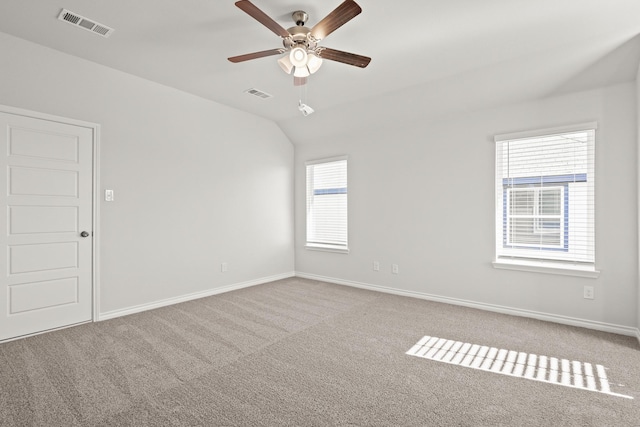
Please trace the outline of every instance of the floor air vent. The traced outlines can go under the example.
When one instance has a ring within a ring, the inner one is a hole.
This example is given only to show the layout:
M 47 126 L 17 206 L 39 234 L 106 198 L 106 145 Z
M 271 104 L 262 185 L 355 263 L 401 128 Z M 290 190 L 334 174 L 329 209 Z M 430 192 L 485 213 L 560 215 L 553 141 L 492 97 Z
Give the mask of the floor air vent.
M 267 99 L 273 97 L 273 96 L 267 93 L 257 89 L 253 88 L 247 90 L 244 92 L 263 99 Z
M 59 20 L 63 21 L 102 36 L 106 38 L 110 36 L 114 29 L 102 24 L 101 24 L 65 9 L 63 8 L 58 17 Z

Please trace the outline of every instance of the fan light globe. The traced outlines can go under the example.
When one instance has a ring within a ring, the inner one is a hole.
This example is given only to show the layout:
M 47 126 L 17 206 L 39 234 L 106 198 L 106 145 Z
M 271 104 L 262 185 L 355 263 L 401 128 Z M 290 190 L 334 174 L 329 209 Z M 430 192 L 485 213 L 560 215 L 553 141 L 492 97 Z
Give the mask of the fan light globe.
M 289 55 L 286 55 L 277 61 L 281 68 L 288 74 L 290 74 L 293 68 L 293 64 L 291 62 L 289 58 Z
M 320 68 L 323 62 L 322 59 L 317 56 L 313 53 L 309 53 L 308 56 L 308 61 L 307 65 L 310 73 L 313 74 Z
M 311 74 L 307 66 L 297 66 L 296 68 L 295 66 L 294 76 L 297 77 L 307 77 Z
M 296 67 L 303 67 L 307 65 L 308 56 L 306 50 L 300 47 L 295 47 L 297 48 L 292 49 L 289 55 L 289 59 L 292 64 Z

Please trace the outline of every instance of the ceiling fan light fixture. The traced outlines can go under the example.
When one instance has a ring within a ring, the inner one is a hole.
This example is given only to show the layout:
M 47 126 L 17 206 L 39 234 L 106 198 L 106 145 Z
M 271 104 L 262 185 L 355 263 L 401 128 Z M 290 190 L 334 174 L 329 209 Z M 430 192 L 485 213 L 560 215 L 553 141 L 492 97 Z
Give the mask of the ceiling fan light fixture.
M 290 74 L 294 67 L 289 58 L 289 55 L 285 55 L 277 61 L 280 67 L 288 74 Z
M 305 11 L 293 11 L 292 18 L 297 25 L 288 29 L 284 28 L 249 0 L 237 0 L 234 4 L 244 12 L 281 38 L 283 47 L 229 57 L 228 60 L 233 63 L 238 63 L 265 57 L 278 55 L 282 56 L 278 61 L 279 66 L 288 74 L 294 73 L 294 86 L 302 86 L 306 84 L 308 76 L 317 72 L 325 60 L 334 61 L 353 66 L 364 68 L 370 63 L 371 58 L 351 53 L 319 46 L 318 43 L 339 28 L 362 12 L 361 7 L 353 0 L 342 0 L 341 4 L 317 23 L 311 28 L 303 26 L 309 17 Z
M 289 59 L 292 64 L 296 67 L 303 67 L 307 65 L 308 55 L 305 49 L 301 47 L 296 47 L 291 50 L 289 55 Z
M 320 68 L 323 62 L 322 59 L 313 53 L 309 53 L 308 56 L 307 68 L 308 67 L 310 73 L 313 74 Z
M 297 77 L 307 77 L 311 74 L 307 66 L 297 66 L 296 68 L 295 66 L 294 76 Z

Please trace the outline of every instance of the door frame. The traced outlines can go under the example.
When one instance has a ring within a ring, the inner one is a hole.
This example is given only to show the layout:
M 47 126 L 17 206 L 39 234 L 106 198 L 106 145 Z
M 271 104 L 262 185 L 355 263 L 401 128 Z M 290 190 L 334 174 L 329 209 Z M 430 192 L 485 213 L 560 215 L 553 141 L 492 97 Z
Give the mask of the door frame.
M 90 129 L 92 133 L 92 235 L 92 252 L 91 256 L 92 268 L 91 276 L 92 310 L 91 321 L 95 322 L 99 320 L 100 310 L 100 246 L 99 242 L 100 238 L 99 192 L 100 186 L 100 124 L 63 117 L 0 104 L 0 112 L 32 118 L 67 124 Z M 22 336 L 19 338 L 24 338 L 28 336 L 37 335 L 51 330 L 44 331 Z M 53 329 L 63 329 L 72 325 Z M 2 342 L 10 341 L 10 339 Z

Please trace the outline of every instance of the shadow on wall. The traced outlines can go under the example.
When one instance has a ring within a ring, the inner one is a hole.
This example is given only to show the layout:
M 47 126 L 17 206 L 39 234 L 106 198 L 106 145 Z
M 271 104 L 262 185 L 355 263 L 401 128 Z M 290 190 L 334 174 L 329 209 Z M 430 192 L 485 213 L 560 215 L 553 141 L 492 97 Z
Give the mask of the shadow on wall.
M 554 90 L 548 95 L 555 95 L 587 90 L 610 85 L 627 82 L 635 80 L 637 71 L 640 64 L 640 33 L 598 60 Z

